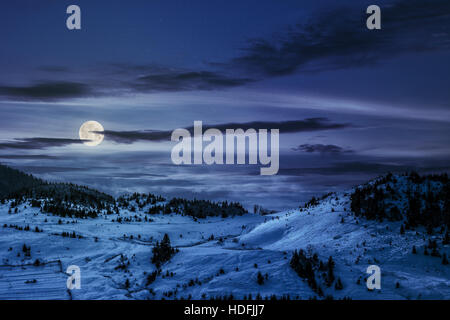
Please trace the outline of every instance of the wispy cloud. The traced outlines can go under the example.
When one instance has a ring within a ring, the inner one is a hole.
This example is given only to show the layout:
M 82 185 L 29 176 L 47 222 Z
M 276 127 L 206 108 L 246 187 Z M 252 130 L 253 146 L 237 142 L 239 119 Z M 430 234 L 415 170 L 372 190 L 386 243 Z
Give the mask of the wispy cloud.
M 138 91 L 151 92 L 174 91 L 208 90 L 236 87 L 255 81 L 249 78 L 233 77 L 216 72 L 208 71 L 174 71 L 168 72 L 167 70 L 162 73 L 151 74 L 139 77 L 133 87 Z
M 62 73 L 69 72 L 70 70 L 70 68 L 63 66 L 52 65 L 48 65 L 46 66 L 42 66 L 37 69 L 39 70 L 51 73 Z
M 429 1 L 411 0 L 403 0 L 382 6 L 382 30 L 369 31 L 365 26 L 366 14 L 360 7 L 346 8 L 340 7 L 315 16 L 310 22 L 290 27 L 283 35 L 274 36 L 269 39 L 263 38 L 250 40 L 247 46 L 243 48 L 243 54 L 229 62 L 228 67 L 243 69 L 252 74 L 264 77 L 271 77 L 291 74 L 298 72 L 322 71 L 362 66 L 375 63 L 383 59 L 391 58 L 396 55 L 418 51 L 449 50 L 450 44 L 450 2 L 446 0 L 433 0 Z
M 76 82 L 63 82 L 65 81 L 58 82 L 51 81 L 47 82 L 43 82 L 27 86 L 0 86 L 0 95 L 15 100 L 44 100 L 42 101 L 51 100 L 57 100 L 71 98 L 78 98 L 87 96 L 92 93 L 90 88 L 88 85 Z
M 344 153 L 351 153 L 354 151 L 350 149 L 345 149 L 339 146 L 331 144 L 303 144 L 296 147 L 292 148 L 293 151 L 297 151 L 309 153 L 331 154 L 336 155 Z
M 281 168 L 278 173 L 278 175 L 296 176 L 303 176 L 308 174 L 329 175 L 342 175 L 365 174 L 384 174 L 388 172 L 398 173 L 407 172 L 413 170 L 420 172 L 433 172 L 448 171 L 450 167 L 448 166 L 428 166 L 417 164 L 406 165 L 405 163 L 401 164 L 390 164 L 367 160 L 366 162 L 360 161 L 350 161 L 333 163 L 327 166 L 317 167 L 293 168 Z
M 0 85 L 0 95 L 11 100 L 22 100 L 45 101 L 134 93 L 146 93 L 208 90 L 220 90 L 243 86 L 269 78 L 293 74 L 300 72 L 316 72 L 358 67 L 376 63 L 399 55 L 414 52 L 446 50 L 450 49 L 450 2 L 446 0 L 401 0 L 382 5 L 382 30 L 369 31 L 365 26 L 366 13 L 359 6 L 350 8 L 341 6 L 321 12 L 310 18 L 309 22 L 287 27 L 285 33 L 280 30 L 273 37 L 251 39 L 244 44 L 240 55 L 228 61 L 211 62 L 200 68 L 195 69 L 170 67 L 154 64 L 145 65 L 121 64 L 113 64 L 80 72 L 61 66 L 43 66 L 39 69 L 47 76 L 53 75 L 58 80 L 63 73 L 65 81 L 45 81 L 20 86 Z
M 15 149 L 32 150 L 43 149 L 51 147 L 60 147 L 72 144 L 80 144 L 84 142 L 78 139 L 53 138 L 48 138 L 36 137 L 34 138 L 28 138 L 16 139 L 12 141 L 4 142 L 0 142 L 0 149 Z
M 61 159 L 60 157 L 42 154 L 16 154 L 2 154 L 4 155 L 0 155 L 0 159 L 5 159 L 24 160 L 56 160 Z

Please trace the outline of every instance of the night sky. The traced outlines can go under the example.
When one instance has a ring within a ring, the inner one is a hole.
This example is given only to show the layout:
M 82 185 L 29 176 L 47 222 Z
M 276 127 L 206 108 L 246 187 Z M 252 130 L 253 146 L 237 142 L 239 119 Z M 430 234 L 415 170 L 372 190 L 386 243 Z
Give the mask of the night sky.
M 278 1 L 251 0 L 239 1 L 113 1 L 17 0 L 0 3 L 0 162 L 50 180 L 81 183 L 115 195 L 135 191 L 190 198 L 240 201 L 250 208 L 255 203 L 271 209 L 296 207 L 312 196 L 345 189 L 384 173 L 411 170 L 426 172 L 449 171 L 450 147 L 450 0 L 356 1 L 352 0 Z M 280 130 L 280 170 L 276 176 L 259 176 L 259 165 L 206 165 L 178 166 L 171 164 L 170 153 L 173 142 L 151 139 L 151 130 L 169 131 L 192 126 L 195 119 L 216 127 L 256 122 L 277 123 Z M 97 147 L 87 147 L 79 140 L 78 129 L 86 120 L 97 120 L 105 129 L 105 140 Z M 81 6 L 82 30 L 69 31 L 66 27 L 66 7 L 72 4 Z M 381 6 L 382 30 L 366 29 L 366 7 L 372 4 Z

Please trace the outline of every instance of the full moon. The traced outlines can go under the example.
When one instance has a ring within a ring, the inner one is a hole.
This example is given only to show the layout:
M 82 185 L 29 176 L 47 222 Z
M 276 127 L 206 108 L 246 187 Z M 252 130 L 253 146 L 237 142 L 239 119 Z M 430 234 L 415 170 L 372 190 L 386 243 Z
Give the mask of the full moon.
M 103 127 L 99 122 L 95 121 L 88 121 L 83 123 L 79 130 L 79 136 L 81 140 L 87 140 L 83 142 L 83 143 L 88 146 L 96 146 L 100 144 L 103 140 L 104 139 L 104 135 L 99 133 L 95 133 L 98 131 L 104 131 Z

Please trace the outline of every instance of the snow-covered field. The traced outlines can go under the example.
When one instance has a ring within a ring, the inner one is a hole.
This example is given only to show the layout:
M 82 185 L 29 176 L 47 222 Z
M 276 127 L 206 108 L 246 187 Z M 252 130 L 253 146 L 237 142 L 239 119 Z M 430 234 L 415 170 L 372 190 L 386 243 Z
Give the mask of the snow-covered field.
M 191 217 L 176 215 L 148 215 L 144 208 L 135 212 L 122 209 L 119 216 L 153 220 L 138 222 L 117 222 L 118 214 L 102 215 L 95 219 L 63 218 L 44 213 L 26 204 L 20 204 L 17 213 L 8 213 L 10 202 L 0 205 L 0 299 L 208 299 L 232 294 L 235 299 L 241 299 L 251 294 L 253 299 L 259 294 L 264 297 L 289 295 L 290 299 L 308 299 L 317 296 L 303 279 L 298 276 L 289 265 L 293 250 L 298 249 L 317 253 L 320 260 L 326 261 L 331 255 L 336 263 L 335 275 L 343 281 L 342 291 L 320 284 L 326 296 L 332 296 L 336 299 L 347 297 L 354 299 L 450 299 L 450 267 L 441 263 L 441 258 L 423 255 L 428 238 L 424 230 L 407 231 L 402 236 L 399 231 L 401 223 L 368 221 L 351 215 L 348 195 L 342 193 L 329 196 L 314 207 L 303 210 L 297 209 L 264 216 L 250 214 L 222 219 L 218 217 L 195 220 Z M 147 285 L 147 276 L 157 268 L 151 263 L 153 245 L 162 238 L 165 233 L 169 235 L 172 245 L 180 250 L 170 261 L 162 265 L 162 271 L 153 283 Z M 367 267 L 374 264 L 381 268 L 381 290 L 368 291 L 365 281 Z M 65 269 L 70 265 L 78 265 L 81 270 L 81 289 L 67 290 Z M 257 282 L 258 272 L 268 277 L 262 285 Z M 440 246 L 440 253 L 450 255 L 449 245 Z M 76 238 L 62 237 L 61 232 L 76 233 Z M 24 244 L 30 248 L 28 256 L 23 250 Z M 417 254 L 412 253 L 413 244 L 417 247 Z M 19 230 L 29 225 L 30 231 Z M 40 266 L 33 265 L 37 258 Z M 43 232 L 35 232 L 36 227 Z

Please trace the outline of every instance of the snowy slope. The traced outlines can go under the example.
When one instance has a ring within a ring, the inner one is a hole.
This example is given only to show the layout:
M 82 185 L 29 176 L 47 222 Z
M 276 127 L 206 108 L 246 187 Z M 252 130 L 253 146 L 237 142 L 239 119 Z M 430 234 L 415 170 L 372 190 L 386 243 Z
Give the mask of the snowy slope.
M 335 196 L 331 196 L 317 206 L 304 211 L 293 211 L 272 215 L 274 219 L 260 225 L 247 234 L 240 237 L 240 241 L 244 242 L 250 246 L 257 246 L 265 250 L 292 250 L 300 248 L 307 248 L 325 258 L 331 255 L 336 262 L 336 270 L 344 284 L 344 290 L 331 292 L 335 298 L 348 296 L 357 299 L 450 299 L 450 271 L 449 266 L 442 265 L 439 257 L 423 256 L 423 247 L 427 245 L 429 236 L 425 236 L 425 229 L 420 230 L 422 235 L 416 235 L 416 231 L 406 231 L 404 235 L 399 233 L 401 222 L 381 222 L 356 219 L 349 211 L 349 200 L 341 195 L 342 200 L 335 201 Z M 356 285 L 357 278 L 366 276 L 366 268 L 373 263 L 381 268 L 382 276 L 382 289 L 378 291 L 368 291 L 362 280 L 362 285 Z M 450 249 L 447 244 L 441 251 L 449 256 Z M 418 253 L 412 254 L 412 246 L 416 246 Z M 397 282 L 401 283 L 399 289 L 395 288 Z M 333 213 L 330 208 L 335 208 Z
M 150 215 L 146 213 L 148 206 L 134 212 L 122 207 L 118 214 L 101 214 L 98 218 L 80 219 L 59 217 L 44 213 L 26 203 L 19 205 L 17 212 L 8 213 L 11 200 L 0 206 L 0 299 L 175 299 L 208 299 L 232 294 L 235 299 L 241 299 L 251 294 L 253 299 L 259 294 L 264 297 L 289 295 L 291 299 L 321 298 L 325 297 L 361 299 L 450 299 L 450 266 L 441 264 L 441 258 L 423 255 L 424 248 L 429 238 L 438 240 L 440 253 L 450 254 L 449 245 L 441 245 L 442 234 L 427 235 L 424 227 L 399 233 L 401 222 L 382 222 L 356 218 L 350 211 L 349 193 L 329 195 L 315 206 L 263 216 L 252 214 L 225 218 L 215 217 L 195 220 L 191 217 L 172 214 L 166 215 Z M 288 264 L 294 249 L 303 249 L 308 252 L 315 253 L 325 262 L 331 255 L 336 263 L 335 274 L 342 280 L 343 290 L 337 290 L 319 282 L 325 294 L 320 298 Z M 147 276 L 157 268 L 151 263 L 153 245 L 167 233 L 172 244 L 180 250 L 170 261 L 162 265 L 162 272 L 153 283 L 147 285 Z M 382 273 L 381 290 L 368 291 L 365 284 L 366 270 L 370 264 L 379 265 Z M 81 267 L 81 289 L 68 291 L 66 285 L 67 276 L 64 272 L 70 264 Z M 269 277 L 262 285 L 257 283 L 258 272 Z M 63 232 L 76 233 L 76 238 L 60 236 Z M 117 222 L 118 217 L 129 218 L 132 222 Z M 30 247 L 29 257 L 23 250 L 23 244 Z M 41 266 L 32 266 L 37 258 Z M 414 245 L 418 254 L 411 253 Z M 29 231 L 19 230 L 29 226 Z M 43 232 L 34 232 L 36 227 Z M 152 221 L 142 221 L 147 217 Z

